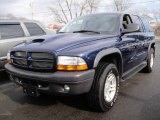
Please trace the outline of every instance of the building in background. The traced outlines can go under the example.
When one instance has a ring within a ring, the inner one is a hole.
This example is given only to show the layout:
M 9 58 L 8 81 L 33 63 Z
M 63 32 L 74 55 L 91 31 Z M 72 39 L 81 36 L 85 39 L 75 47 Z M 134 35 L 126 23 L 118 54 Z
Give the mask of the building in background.
M 63 27 L 63 25 L 51 24 L 49 24 L 47 28 L 50 30 L 58 31 L 59 30 Z

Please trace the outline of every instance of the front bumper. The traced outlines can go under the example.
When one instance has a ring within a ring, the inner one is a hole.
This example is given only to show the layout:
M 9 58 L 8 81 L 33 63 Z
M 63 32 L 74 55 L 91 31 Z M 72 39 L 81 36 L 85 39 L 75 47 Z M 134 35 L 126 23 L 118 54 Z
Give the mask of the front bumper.
M 5 65 L 6 70 L 10 75 L 11 80 L 12 80 L 17 84 L 22 86 L 23 88 L 23 83 L 25 83 L 33 85 L 37 87 L 38 91 L 47 93 L 52 94 L 64 94 L 69 95 L 67 94 L 76 95 L 86 93 L 90 91 L 93 81 L 95 71 L 94 69 L 85 71 L 71 72 L 60 71 L 52 73 L 46 73 L 29 71 L 20 69 L 8 64 Z M 67 89 L 64 87 L 67 86 Z M 69 86 L 69 90 L 68 88 Z

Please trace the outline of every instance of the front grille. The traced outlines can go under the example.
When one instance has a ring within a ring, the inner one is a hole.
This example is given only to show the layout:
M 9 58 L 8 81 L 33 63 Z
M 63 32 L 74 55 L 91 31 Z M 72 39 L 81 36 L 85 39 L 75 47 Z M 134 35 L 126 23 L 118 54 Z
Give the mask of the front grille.
M 53 68 L 53 66 L 52 62 L 43 62 L 33 61 L 30 63 L 32 67 L 37 68 L 35 67 L 40 68 Z
M 48 53 L 31 53 L 31 57 L 34 59 L 48 59 L 52 60 L 53 59 L 53 55 L 52 55 Z
M 56 60 L 53 54 L 41 52 L 27 52 L 15 51 L 17 52 L 12 52 L 11 54 L 11 58 L 13 62 L 13 65 L 20 68 L 29 70 L 34 71 L 40 71 L 45 72 L 46 70 L 46 72 L 50 71 L 54 71 L 55 67 Z
M 16 65 L 27 66 L 27 61 L 24 59 L 19 59 L 13 58 L 13 63 L 18 64 Z
M 21 58 L 25 58 L 26 56 L 26 52 L 13 52 L 13 56 L 16 57 Z

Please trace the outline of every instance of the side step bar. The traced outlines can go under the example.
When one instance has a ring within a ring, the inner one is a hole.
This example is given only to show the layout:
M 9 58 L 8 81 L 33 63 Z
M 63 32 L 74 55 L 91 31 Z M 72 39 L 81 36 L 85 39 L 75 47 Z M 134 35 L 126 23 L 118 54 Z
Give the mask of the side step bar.
M 145 61 L 143 62 L 130 70 L 124 73 L 122 77 L 122 82 L 130 78 L 140 71 L 145 67 L 147 66 L 147 62 Z

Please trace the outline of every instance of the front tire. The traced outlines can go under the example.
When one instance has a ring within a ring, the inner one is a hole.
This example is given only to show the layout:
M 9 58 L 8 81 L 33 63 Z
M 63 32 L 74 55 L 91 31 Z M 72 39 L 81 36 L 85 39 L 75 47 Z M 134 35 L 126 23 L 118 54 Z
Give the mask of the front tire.
M 102 62 L 103 63 L 100 63 L 96 71 L 94 81 L 91 90 L 88 94 L 88 101 L 91 108 L 97 111 L 104 111 L 102 112 L 109 110 L 114 105 L 118 95 L 119 87 L 119 74 L 117 68 L 114 64 L 110 63 L 106 63 Z
M 144 69 L 144 72 L 149 73 L 151 73 L 153 69 L 154 61 L 154 52 L 155 52 L 153 48 L 152 47 L 149 53 L 147 61 L 147 65 Z

